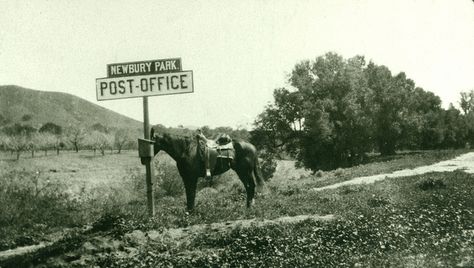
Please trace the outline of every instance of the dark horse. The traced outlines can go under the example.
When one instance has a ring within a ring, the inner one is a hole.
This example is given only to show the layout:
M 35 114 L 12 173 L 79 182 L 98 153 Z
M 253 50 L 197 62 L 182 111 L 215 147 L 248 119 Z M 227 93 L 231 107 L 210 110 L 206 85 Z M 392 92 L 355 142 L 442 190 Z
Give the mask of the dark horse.
M 187 203 L 187 208 L 189 211 L 193 210 L 195 203 L 196 190 L 197 182 L 199 177 L 205 177 L 205 170 L 203 158 L 199 152 L 197 139 L 193 137 L 187 137 L 169 134 L 161 134 L 155 133 L 153 127 L 151 133 L 151 137 L 154 141 L 154 153 L 155 155 L 162 150 L 172 157 L 176 162 L 179 173 L 181 176 L 185 187 Z M 263 182 L 259 167 L 256 147 L 246 141 L 232 141 L 235 151 L 235 157 L 230 162 L 230 167 L 235 171 L 245 187 L 247 196 L 247 208 L 253 204 L 255 193 L 255 187 L 258 186 L 259 188 L 263 186 Z M 218 175 L 228 170 L 228 168 L 217 168 L 211 171 L 211 175 Z

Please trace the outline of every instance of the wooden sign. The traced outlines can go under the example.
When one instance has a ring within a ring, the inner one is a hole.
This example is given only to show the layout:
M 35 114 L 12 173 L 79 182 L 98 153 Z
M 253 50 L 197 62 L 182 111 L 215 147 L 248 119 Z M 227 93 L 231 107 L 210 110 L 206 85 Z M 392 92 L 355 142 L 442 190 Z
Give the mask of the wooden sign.
M 147 75 L 141 75 L 125 77 L 101 78 L 96 79 L 97 101 L 128 98 L 163 95 L 190 93 L 194 92 L 193 83 L 193 75 L 192 71 L 179 71 L 181 72 Z

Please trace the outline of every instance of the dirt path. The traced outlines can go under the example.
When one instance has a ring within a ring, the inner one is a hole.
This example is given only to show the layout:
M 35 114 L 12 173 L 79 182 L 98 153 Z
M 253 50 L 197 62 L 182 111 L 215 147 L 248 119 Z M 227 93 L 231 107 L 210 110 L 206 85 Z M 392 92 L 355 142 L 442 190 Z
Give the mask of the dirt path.
M 451 172 L 457 170 L 461 170 L 468 173 L 474 173 L 474 152 L 470 152 L 459 156 L 453 159 L 439 162 L 435 164 L 424 166 L 419 167 L 412 169 L 408 169 L 396 171 L 392 173 L 381 174 L 369 176 L 355 178 L 350 180 L 318 188 L 313 188 L 313 190 L 318 191 L 328 189 L 332 189 L 340 187 L 345 185 L 364 184 L 373 183 L 382 180 L 386 178 L 391 178 L 411 176 L 423 174 L 431 172 Z

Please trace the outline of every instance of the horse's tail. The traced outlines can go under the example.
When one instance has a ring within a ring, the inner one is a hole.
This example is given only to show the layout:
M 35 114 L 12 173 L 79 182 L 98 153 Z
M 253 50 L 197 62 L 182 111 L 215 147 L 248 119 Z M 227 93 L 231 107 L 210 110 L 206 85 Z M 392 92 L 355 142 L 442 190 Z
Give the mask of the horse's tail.
M 257 190 L 261 192 L 263 190 L 264 182 L 263 177 L 261 173 L 260 168 L 258 157 L 255 157 L 254 170 L 253 169 L 255 179 L 256 181 Z

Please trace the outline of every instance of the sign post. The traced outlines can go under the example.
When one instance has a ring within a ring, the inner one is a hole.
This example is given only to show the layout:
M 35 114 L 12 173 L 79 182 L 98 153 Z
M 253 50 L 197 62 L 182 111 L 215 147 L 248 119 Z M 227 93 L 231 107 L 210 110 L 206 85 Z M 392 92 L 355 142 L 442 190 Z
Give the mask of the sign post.
M 152 179 L 153 175 L 153 169 L 151 168 L 151 164 L 152 156 L 150 157 L 145 157 L 144 162 L 146 173 L 146 184 L 147 200 L 148 215 L 152 218 L 155 214 L 154 200 L 153 187 Z M 143 99 L 143 104 L 144 126 L 144 137 L 146 140 L 150 140 L 150 132 L 149 119 L 148 102 L 148 98 L 146 95 Z M 153 148 L 150 148 L 150 152 L 153 153 Z M 150 142 L 149 147 L 152 147 Z
M 96 95 L 98 101 L 138 97 L 142 97 L 143 101 L 144 129 L 144 139 L 138 139 L 138 145 L 139 156 L 143 165 L 145 165 L 146 177 L 147 206 L 149 216 L 153 217 L 155 213 L 153 189 L 153 169 L 151 166 L 151 162 L 154 156 L 153 140 L 150 136 L 149 114 L 148 107 L 148 96 L 154 96 L 176 94 L 190 93 L 194 92 L 193 83 L 193 75 L 192 71 L 182 71 L 181 58 L 174 58 L 170 59 L 165 59 L 135 62 L 107 64 L 107 78 L 96 78 Z

